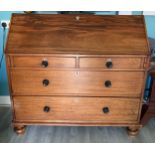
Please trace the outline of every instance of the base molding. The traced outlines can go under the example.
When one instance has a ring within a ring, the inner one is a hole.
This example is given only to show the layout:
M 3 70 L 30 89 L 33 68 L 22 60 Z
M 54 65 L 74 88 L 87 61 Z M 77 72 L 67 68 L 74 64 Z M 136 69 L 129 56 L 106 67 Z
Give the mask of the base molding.
M 10 106 L 11 104 L 10 96 L 0 96 L 0 106 L 3 106 L 1 105 L 6 106 Z
M 112 126 L 115 127 L 124 127 L 137 128 L 141 128 L 142 126 L 141 124 L 137 123 L 110 123 L 94 122 L 80 122 L 82 121 L 76 122 L 72 122 L 68 121 L 70 122 L 66 121 L 67 122 L 63 121 L 55 122 L 43 121 L 39 122 L 35 120 L 35 121 L 30 120 L 28 121 L 23 121 L 25 120 L 19 121 L 14 119 L 12 122 L 13 126 L 24 126 L 33 125 L 37 125 L 42 126 L 40 125 L 47 126 L 106 126 L 104 127 L 108 126 L 107 127 L 111 126 L 112 128 Z

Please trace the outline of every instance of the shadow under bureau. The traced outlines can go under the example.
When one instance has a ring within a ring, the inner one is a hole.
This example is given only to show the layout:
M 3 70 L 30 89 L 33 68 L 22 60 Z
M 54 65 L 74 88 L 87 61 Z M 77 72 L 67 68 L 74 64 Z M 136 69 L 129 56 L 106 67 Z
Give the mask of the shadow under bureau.
M 128 134 L 133 135 L 138 133 L 140 126 L 140 118 L 144 88 L 149 61 L 150 56 L 145 27 L 144 16 L 108 16 L 86 15 L 67 15 L 17 14 L 13 14 L 12 18 L 5 52 L 6 54 L 7 67 L 10 89 L 10 93 L 12 102 L 13 124 L 14 128 L 17 133 L 24 133 L 26 125 L 66 125 L 75 126 L 121 126 L 128 127 Z

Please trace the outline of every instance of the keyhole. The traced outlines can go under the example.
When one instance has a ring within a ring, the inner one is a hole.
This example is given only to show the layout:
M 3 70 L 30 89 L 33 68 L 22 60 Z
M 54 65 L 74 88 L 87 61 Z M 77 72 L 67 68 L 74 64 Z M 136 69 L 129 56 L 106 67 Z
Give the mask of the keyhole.
M 79 16 L 76 16 L 76 19 L 77 21 L 81 19 L 80 18 Z

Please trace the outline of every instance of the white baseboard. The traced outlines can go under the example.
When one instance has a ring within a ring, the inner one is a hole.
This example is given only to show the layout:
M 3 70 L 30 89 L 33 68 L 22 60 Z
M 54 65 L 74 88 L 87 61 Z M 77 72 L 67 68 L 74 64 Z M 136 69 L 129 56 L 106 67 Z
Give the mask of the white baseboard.
M 155 15 L 155 11 L 143 11 L 143 15 Z
M 10 105 L 11 103 L 10 96 L 0 96 L 0 105 Z
M 122 15 L 132 15 L 132 11 L 119 11 L 119 13 L 117 14 Z

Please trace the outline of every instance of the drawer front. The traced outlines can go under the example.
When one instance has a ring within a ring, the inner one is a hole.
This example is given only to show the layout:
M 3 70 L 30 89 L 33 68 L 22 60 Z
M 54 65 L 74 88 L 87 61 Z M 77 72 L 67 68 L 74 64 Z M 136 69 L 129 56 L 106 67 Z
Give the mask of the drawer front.
M 143 58 L 132 58 L 128 57 L 130 58 L 124 57 L 126 58 L 120 57 L 121 58 L 113 57 L 104 57 L 102 58 L 80 58 L 80 68 L 94 68 L 111 69 L 140 69 L 142 68 L 143 70 L 143 60 L 144 62 Z
M 30 70 L 32 71 L 27 70 L 13 69 L 11 72 L 13 94 L 30 95 L 70 95 L 101 96 L 121 96 L 140 97 L 144 74 L 143 72 L 98 72 L 76 71 L 54 71 Z
M 38 121 L 59 122 L 63 122 L 67 121 L 71 122 L 82 121 L 90 121 L 94 121 L 109 122 L 107 123 L 113 122 L 117 123 L 124 122 L 137 121 L 138 116 L 138 112 L 140 100 L 138 99 L 129 99 L 123 98 L 125 99 L 117 98 L 99 98 L 77 97 L 16 97 L 12 100 L 14 101 L 15 115 L 15 119 L 18 121 L 22 120 L 29 121 Z
M 25 56 L 16 56 L 12 58 L 13 60 L 13 66 L 16 67 L 28 67 L 45 68 L 57 67 L 60 68 L 74 68 L 75 66 L 75 58 L 73 57 L 42 57 L 37 56 L 33 57 L 27 56 L 23 57 Z

